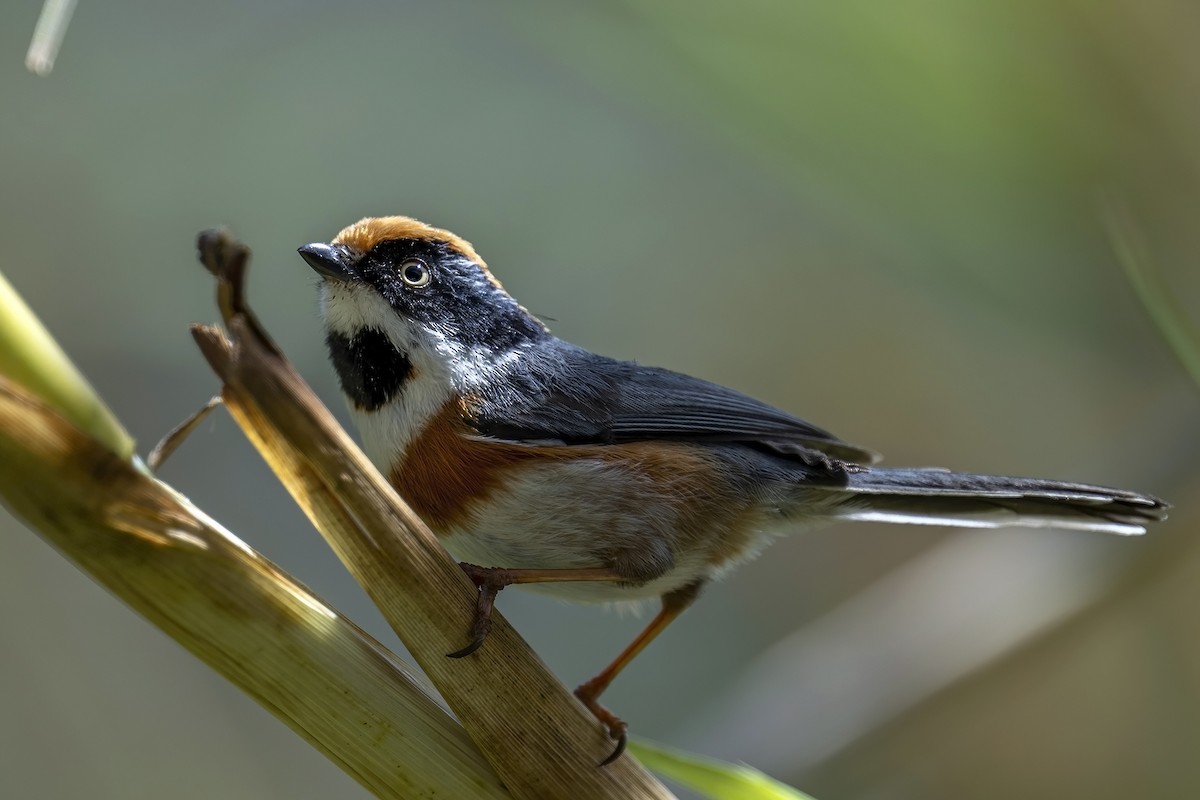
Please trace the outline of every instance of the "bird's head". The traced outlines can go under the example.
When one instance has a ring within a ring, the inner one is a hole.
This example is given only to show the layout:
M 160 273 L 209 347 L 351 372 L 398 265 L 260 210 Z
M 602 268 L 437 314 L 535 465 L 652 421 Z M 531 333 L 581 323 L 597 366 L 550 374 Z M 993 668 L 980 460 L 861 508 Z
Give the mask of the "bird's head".
M 502 287 L 469 242 L 449 232 L 404 216 L 366 218 L 342 230 L 330 243 L 312 243 L 299 248 L 298 252 L 320 277 L 321 312 L 336 365 L 338 352 L 361 343 L 379 347 L 383 338 L 413 366 L 439 367 L 461 390 L 468 387 L 472 376 L 527 344 L 549 335 L 545 326 L 529 314 Z M 380 362 L 376 354 L 369 365 L 377 368 Z

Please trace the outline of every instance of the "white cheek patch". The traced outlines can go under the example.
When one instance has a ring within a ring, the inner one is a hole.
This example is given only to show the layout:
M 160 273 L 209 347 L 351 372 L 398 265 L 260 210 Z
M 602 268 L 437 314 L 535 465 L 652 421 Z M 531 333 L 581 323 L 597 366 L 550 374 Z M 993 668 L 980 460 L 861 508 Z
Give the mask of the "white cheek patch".
M 385 331 L 396 344 L 411 344 L 412 336 L 408 325 L 373 288 L 358 283 L 333 283 L 327 280 L 320 285 L 320 312 L 327 328 L 331 331 L 352 336 L 366 327 Z

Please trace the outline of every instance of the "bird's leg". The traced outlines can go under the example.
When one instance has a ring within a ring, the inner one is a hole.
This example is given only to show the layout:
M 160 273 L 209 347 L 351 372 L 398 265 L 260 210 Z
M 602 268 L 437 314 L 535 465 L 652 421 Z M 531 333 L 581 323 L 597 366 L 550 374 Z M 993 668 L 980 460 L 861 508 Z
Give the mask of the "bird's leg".
M 491 629 L 491 616 L 496 596 L 506 586 L 517 584 L 553 582 L 600 581 L 625 581 L 629 579 L 611 568 L 537 569 L 482 567 L 466 563 L 460 563 L 461 568 L 479 589 L 472 641 L 465 647 L 447 655 L 453 658 L 462 658 L 476 651 L 483 643 Z
M 698 581 L 662 595 L 662 609 L 634 640 L 601 672 L 575 690 L 575 695 L 606 727 L 611 737 L 617 741 L 615 749 L 599 766 L 605 766 L 616 760 L 624 752 L 627 742 L 627 724 L 598 702 L 598 698 L 626 666 L 677 617 L 694 602 L 703 585 L 703 581 Z

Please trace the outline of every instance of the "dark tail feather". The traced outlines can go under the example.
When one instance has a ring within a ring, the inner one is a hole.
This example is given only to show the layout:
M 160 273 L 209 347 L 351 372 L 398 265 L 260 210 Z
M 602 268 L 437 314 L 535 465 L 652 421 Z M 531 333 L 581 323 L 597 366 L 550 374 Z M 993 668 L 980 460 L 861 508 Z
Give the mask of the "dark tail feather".
M 1011 526 L 1052 527 L 1101 531 L 1127 535 L 1144 533 L 1147 524 L 1165 519 L 1168 505 L 1155 497 L 1118 489 L 1041 479 L 956 473 L 938 469 L 872 467 L 867 471 L 849 474 L 849 486 L 839 488 L 852 494 L 838 512 L 843 519 L 992 528 Z

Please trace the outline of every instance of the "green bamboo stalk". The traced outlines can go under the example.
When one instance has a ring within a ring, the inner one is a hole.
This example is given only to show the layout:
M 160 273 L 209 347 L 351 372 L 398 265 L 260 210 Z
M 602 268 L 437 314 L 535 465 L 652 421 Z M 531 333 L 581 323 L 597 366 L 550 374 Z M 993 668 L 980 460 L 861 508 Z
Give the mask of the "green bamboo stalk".
M 134 441 L 7 280 L 0 272 L 0 374 L 27 388 L 36 396 L 43 399 L 79 428 L 106 445 L 111 452 L 123 459 L 129 459 L 134 453 Z

